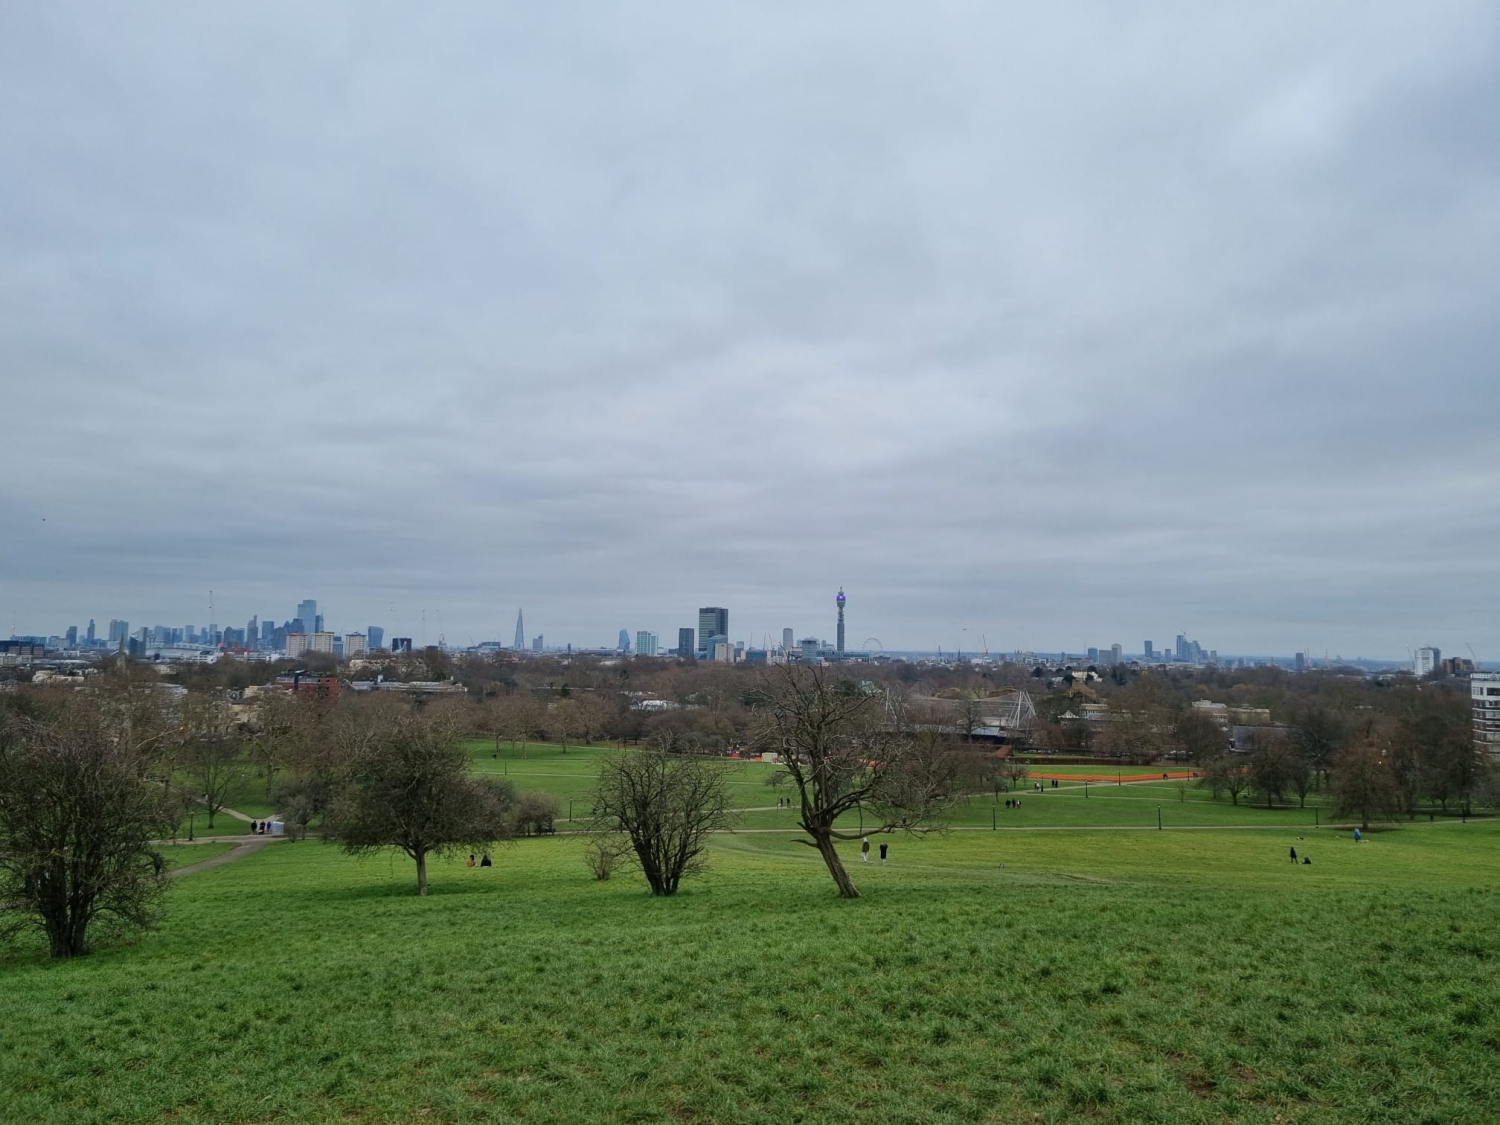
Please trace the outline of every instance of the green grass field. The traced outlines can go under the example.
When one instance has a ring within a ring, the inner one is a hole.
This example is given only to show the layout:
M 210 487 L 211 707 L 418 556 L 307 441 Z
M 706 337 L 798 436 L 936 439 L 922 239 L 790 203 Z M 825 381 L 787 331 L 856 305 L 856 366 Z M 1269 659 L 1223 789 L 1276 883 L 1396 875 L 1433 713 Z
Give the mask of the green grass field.
M 436 863 L 431 897 L 416 899 L 410 863 L 398 857 L 356 861 L 321 843 L 283 844 L 179 882 L 166 925 L 132 945 L 61 964 L 24 953 L 5 966 L 0 1045 L 0 1119 L 33 1122 L 444 1121 L 918 1121 L 1462 1121 L 1500 1103 L 1500 896 L 1500 830 L 1485 822 L 1408 827 L 1358 844 L 1331 831 L 1124 832 L 957 833 L 924 840 L 895 837 L 890 867 L 866 866 L 845 849 L 864 899 L 841 903 L 815 855 L 782 833 L 719 836 L 709 872 L 673 900 L 652 900 L 631 876 L 594 884 L 571 837 L 521 841 L 500 851 L 492 870 Z M 1295 841 L 1314 866 L 1290 866 L 1285 849 Z
M 714 838 L 710 870 L 674 899 L 651 899 L 635 875 L 594 883 L 575 836 L 527 839 L 500 849 L 494 869 L 467 869 L 458 858 L 433 863 L 431 896 L 417 899 L 411 863 L 398 855 L 356 861 L 317 841 L 278 845 L 174 883 L 166 924 L 135 942 L 62 963 L 24 946 L 0 966 L 0 1122 L 745 1122 L 1248 1121 L 1454 1122 L 1486 1119 L 1500 1097 L 1500 822 L 1415 824 L 1353 842 L 1347 830 L 1311 827 L 1312 809 L 1266 811 L 1160 785 L 1063 787 L 1007 810 L 979 797 L 956 809 L 948 835 L 891 838 L 891 864 L 860 863 L 857 843 L 843 851 L 864 898 L 840 902 L 815 852 L 796 842 L 789 810 L 742 813 L 740 831 Z M 475 743 L 475 768 L 563 798 L 586 801 L 600 749 L 530 747 L 523 760 Z M 775 805 L 764 765 L 734 766 L 735 803 L 744 809 Z M 174 867 L 213 857 L 229 844 L 168 849 Z M 1211 831 L 1153 831 L 1158 803 L 1167 828 L 1199 824 Z M 1289 864 L 1293 844 L 1313 865 Z

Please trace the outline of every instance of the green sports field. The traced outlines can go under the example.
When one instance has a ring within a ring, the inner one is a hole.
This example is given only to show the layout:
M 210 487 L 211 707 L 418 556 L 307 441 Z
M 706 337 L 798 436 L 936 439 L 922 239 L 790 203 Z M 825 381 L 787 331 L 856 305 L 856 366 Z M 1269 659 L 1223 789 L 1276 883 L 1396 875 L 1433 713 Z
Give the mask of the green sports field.
M 856 844 L 844 849 L 864 898 L 840 902 L 816 856 L 786 831 L 745 831 L 715 838 L 711 870 L 674 899 L 653 900 L 632 876 L 593 883 L 572 836 L 522 840 L 498 852 L 494 869 L 435 863 L 430 897 L 414 897 L 412 865 L 401 856 L 356 861 L 319 842 L 282 844 L 176 882 L 166 925 L 132 944 L 61 964 L 24 951 L 0 968 L 0 1120 L 21 1122 L 480 1121 L 576 1122 L 1425 1121 L 1481 1121 L 1500 1096 L 1500 824 L 1419 823 L 1354 843 L 1346 830 L 1317 829 L 1196 797 L 1175 804 L 1180 816 L 1226 817 L 1226 827 L 1158 832 L 1135 823 L 1158 802 L 1120 786 L 1116 797 L 1026 796 L 1010 831 L 989 830 L 990 804 L 975 800 L 954 819 L 969 829 L 923 840 L 894 836 L 890 866 L 860 863 Z M 587 792 L 594 753 L 530 750 L 524 762 L 475 749 L 478 767 L 577 800 Z M 745 808 L 775 804 L 761 765 L 737 768 Z M 1314 864 L 1289 864 L 1293 844 Z

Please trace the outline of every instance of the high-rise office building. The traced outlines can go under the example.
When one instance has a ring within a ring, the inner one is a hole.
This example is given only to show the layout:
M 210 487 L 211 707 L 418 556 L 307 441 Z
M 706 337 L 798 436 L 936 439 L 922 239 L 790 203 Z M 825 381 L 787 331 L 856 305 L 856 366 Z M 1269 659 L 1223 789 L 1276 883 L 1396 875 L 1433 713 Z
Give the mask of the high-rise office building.
M 1294 663 L 1296 671 L 1301 672 L 1306 670 L 1307 659 L 1305 651 L 1298 651 L 1295 655 Z
M 1110 655 L 1110 663 L 1116 665 L 1122 663 L 1122 646 L 1118 643 L 1111 646 Z
M 252 616 L 245 629 L 244 638 L 244 643 L 247 648 L 253 650 L 259 648 L 259 626 L 258 617 Z
M 712 656 L 711 639 L 717 636 L 728 636 L 728 609 L 721 607 L 701 607 L 698 612 L 698 638 L 706 655 Z
M 78 627 L 76 626 L 69 626 L 66 631 L 65 637 L 68 647 L 77 647 Z
M 1087 650 L 1087 658 L 1090 663 L 1097 663 L 1099 660 L 1099 649 L 1096 647 L 1089 647 Z
M 1144 643 L 1144 655 L 1146 660 L 1150 661 L 1154 660 L 1154 646 L 1152 641 L 1146 640 Z
M 123 642 L 129 637 L 129 620 L 111 620 L 109 628 L 109 645 L 114 646 Z
M 677 656 L 682 659 L 691 659 L 694 655 L 694 631 L 691 627 L 679 628 L 678 637 Z
M 658 635 L 652 631 L 638 630 L 636 634 L 635 645 L 636 654 L 642 656 L 657 656 Z
M 96 639 L 96 627 L 94 619 L 91 618 L 89 621 L 86 634 L 86 639 L 89 645 L 93 645 Z
M 1441 661 L 1441 652 L 1439 648 L 1434 646 L 1422 646 L 1415 651 L 1413 665 L 1414 674 L 1420 677 L 1434 673 Z
M 1185 662 L 1189 662 L 1191 658 L 1189 642 L 1184 634 L 1178 634 L 1176 638 L 1175 647 L 1175 656 L 1178 661 Z
M 521 651 L 525 649 L 525 635 L 523 621 L 523 611 L 518 608 L 518 612 L 515 630 L 513 647 L 515 651 Z
M 531 648 L 534 653 L 542 653 L 544 649 L 544 636 L 540 634 L 533 638 Z
M 790 627 L 785 627 L 782 632 L 782 647 L 784 652 L 790 652 L 794 646 L 794 630 Z
M 618 643 L 618 649 L 621 653 L 628 654 L 631 650 L 631 644 L 628 630 L 624 628 L 619 630 Z
M 843 655 L 845 649 L 845 612 L 846 596 L 841 586 L 836 597 L 837 612 L 836 652 Z
M 368 650 L 380 650 L 384 644 L 384 628 L 372 625 L 367 627 L 366 633 Z
M 295 617 L 302 622 L 302 632 L 312 632 L 317 630 L 317 621 L 318 613 L 316 599 L 308 599 L 298 603 Z

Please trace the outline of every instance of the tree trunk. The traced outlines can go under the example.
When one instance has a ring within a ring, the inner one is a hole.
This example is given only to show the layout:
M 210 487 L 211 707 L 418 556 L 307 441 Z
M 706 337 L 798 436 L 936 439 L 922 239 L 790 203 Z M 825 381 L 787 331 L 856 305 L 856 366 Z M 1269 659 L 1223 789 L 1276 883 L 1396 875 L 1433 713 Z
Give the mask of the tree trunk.
M 860 898 L 860 893 L 848 875 L 838 854 L 833 839 L 825 832 L 814 834 L 818 850 L 838 888 L 840 897 L 851 899 Z
M 427 896 L 427 890 L 426 853 L 424 849 L 416 854 L 415 859 L 417 871 L 418 896 Z

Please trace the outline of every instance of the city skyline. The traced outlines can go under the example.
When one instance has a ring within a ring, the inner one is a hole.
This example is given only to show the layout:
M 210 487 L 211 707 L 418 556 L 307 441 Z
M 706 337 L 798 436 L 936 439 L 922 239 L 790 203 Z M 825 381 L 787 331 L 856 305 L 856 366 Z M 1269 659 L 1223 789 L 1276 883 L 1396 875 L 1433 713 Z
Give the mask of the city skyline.
M 1086 35 L 1067 13 L 989 6 L 913 18 L 900 6 L 862 5 L 857 36 L 844 10 L 808 9 L 782 31 L 762 12 L 667 5 L 651 12 L 460 7 L 429 24 L 415 53 L 408 16 L 327 8 L 198 7 L 105 14 L 65 4 L 16 6 L 0 39 L 0 99 L 30 111 L 0 119 L 0 353 L 12 474 L 0 489 L 0 610 L 22 635 L 97 620 L 198 621 L 239 622 L 315 591 L 328 623 L 454 643 L 511 637 L 516 605 L 552 641 L 605 646 L 623 622 L 671 637 L 703 602 L 730 607 L 736 636 L 835 634 L 831 591 L 850 590 L 847 644 L 914 650 L 1094 645 L 1187 631 L 1230 653 L 1311 651 L 1399 658 L 1420 644 L 1500 656 L 1491 588 L 1500 542 L 1500 474 L 1487 402 L 1500 338 L 1500 188 L 1493 137 L 1494 8 L 1462 1 L 1438 8 L 1338 0 L 1313 8 L 1095 13 Z
M 986 648 L 998 658 L 1017 651 L 1042 654 L 1067 652 L 1083 658 L 1098 650 L 1100 660 L 1107 661 L 1113 648 L 1115 659 L 1152 658 L 1152 644 L 1157 662 L 1164 659 L 1187 663 L 1207 662 L 1211 648 L 1181 632 L 1169 640 L 1097 643 L 1091 640 L 1074 643 L 1068 638 L 1051 638 L 1043 643 L 1015 643 L 979 629 L 960 628 L 956 637 L 925 644 L 894 644 L 881 641 L 882 652 L 940 652 L 977 654 Z M 1284 658 L 1291 661 L 1303 654 L 1313 668 L 1335 658 L 1360 659 L 1397 663 L 1414 661 L 1425 647 L 1435 652 L 1445 649 L 1457 656 L 1474 652 L 1481 666 L 1497 662 L 1500 656 L 1488 657 L 1469 642 L 1451 638 L 1439 639 L 1429 630 L 1397 652 L 1346 651 L 1304 643 L 1257 649 L 1214 643 L 1212 651 L 1224 657 Z M 691 613 L 696 626 L 634 625 L 618 629 L 611 640 L 602 640 L 596 635 L 608 626 L 587 627 L 580 637 L 553 631 L 549 649 L 618 650 L 645 632 L 663 638 L 692 631 L 700 655 L 708 638 L 699 635 L 697 627 L 709 611 L 732 611 L 733 607 L 699 607 Z M 326 629 L 330 635 L 375 633 L 412 636 L 413 645 L 437 644 L 441 635 L 449 648 L 462 649 L 482 643 L 497 644 L 503 648 L 535 650 L 534 638 L 508 644 L 498 631 L 483 636 L 459 622 L 455 628 L 462 634 L 449 636 L 439 611 L 416 611 L 419 622 L 426 618 L 438 631 L 424 639 L 421 628 L 404 634 L 398 626 L 362 624 Z M 833 651 L 840 651 L 837 638 L 844 607 L 837 599 L 829 630 L 823 631 L 816 622 L 767 628 L 757 626 L 744 633 L 729 632 L 729 638 L 752 648 L 785 646 L 786 636 L 819 638 Z M 161 627 L 180 630 L 185 626 L 145 617 L 110 619 L 109 646 L 117 643 L 115 625 L 128 629 L 131 636 Z M 69 629 L 77 628 L 80 641 L 93 617 L 85 616 L 56 628 L 30 630 L 16 626 L 14 636 L 64 636 Z M 186 622 L 186 627 L 203 630 L 212 624 L 244 633 L 247 624 L 232 619 L 213 623 Z M 267 617 L 259 622 L 266 636 L 297 620 Z M 304 599 L 295 606 L 298 613 L 311 604 L 320 624 L 325 616 L 316 612 L 317 599 Z M 680 645 L 666 646 L 658 639 L 655 655 L 674 655 Z M 852 633 L 846 647 L 852 652 L 864 651 L 864 643 L 854 641 Z M 524 610 L 517 610 L 516 636 L 522 636 Z M 881 639 L 874 633 L 867 639 Z M 257 621 L 252 614 L 247 623 Z M 380 648 L 378 641 L 369 647 Z

